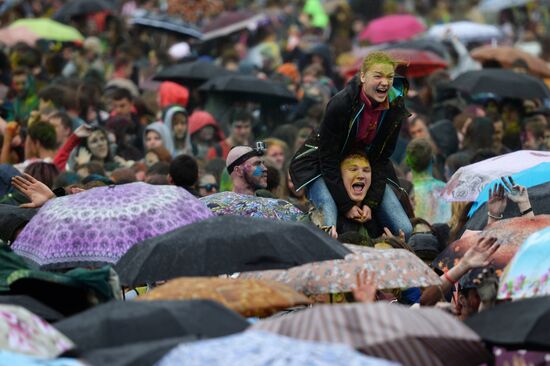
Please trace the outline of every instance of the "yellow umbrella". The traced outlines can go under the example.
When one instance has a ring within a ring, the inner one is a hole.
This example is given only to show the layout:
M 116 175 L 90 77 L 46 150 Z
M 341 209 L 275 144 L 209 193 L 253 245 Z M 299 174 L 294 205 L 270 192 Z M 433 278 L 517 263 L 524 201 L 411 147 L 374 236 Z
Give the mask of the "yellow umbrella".
M 25 27 L 26 28 L 43 39 L 63 42 L 76 41 L 82 41 L 84 38 L 80 32 L 73 27 L 68 26 L 48 18 L 31 18 L 29 19 L 20 19 L 12 23 L 9 28 Z

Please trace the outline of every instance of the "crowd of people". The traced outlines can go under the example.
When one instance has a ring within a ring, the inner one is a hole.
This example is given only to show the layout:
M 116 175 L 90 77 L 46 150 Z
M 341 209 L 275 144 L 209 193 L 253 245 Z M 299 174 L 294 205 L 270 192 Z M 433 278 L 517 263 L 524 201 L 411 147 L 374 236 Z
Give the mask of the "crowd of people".
M 83 41 L 64 42 L 41 39 L 34 44 L 19 42 L 0 47 L 0 204 L 36 208 L 55 198 L 99 187 L 137 182 L 179 186 L 198 198 L 229 191 L 243 195 L 286 200 L 302 211 L 307 221 L 342 242 L 372 246 L 381 245 L 413 251 L 429 265 L 449 244 L 463 236 L 472 202 L 450 202 L 441 197 L 447 182 L 461 167 L 519 150 L 550 151 L 550 99 L 500 96 L 494 93 L 467 94 L 453 86 L 453 80 L 469 71 L 508 68 L 502 61 L 473 59 L 469 51 L 486 44 L 510 46 L 540 60 L 547 70 L 546 77 L 536 73 L 526 59 L 509 60 L 514 73 L 531 74 L 550 86 L 550 13 L 544 1 L 533 1 L 491 13 L 480 13 L 480 0 L 442 1 L 345 1 L 195 1 L 190 15 L 177 1 L 127 0 L 117 2 L 112 9 L 74 16 L 64 21 L 84 35 Z M 410 50 L 425 42 L 423 51 L 440 49 L 443 65 L 414 76 L 407 71 L 412 62 L 393 55 L 392 46 L 404 47 L 401 40 L 379 44 L 361 38 L 365 26 L 375 17 L 407 13 L 416 15 L 427 26 L 463 20 L 493 24 L 502 34 L 491 39 L 459 36 L 449 28 L 441 38 L 427 38 L 422 31 L 408 40 Z M 495 303 L 496 291 L 485 290 L 496 274 L 485 272 L 474 280 L 464 278 L 471 269 L 486 267 L 499 246 L 494 238 L 483 238 L 451 270 L 440 274 L 443 286 L 401 292 L 391 298 L 404 304 L 430 306 L 452 298 L 453 313 L 462 320 Z M 155 76 L 174 65 L 203 62 L 216 65 L 219 75 L 245 75 L 284 86 L 294 102 L 261 99 L 247 96 L 209 93 L 195 81 L 155 80 Z M 226 11 L 252 10 L 263 15 L 262 21 L 204 41 L 177 33 L 136 24 L 131 21 L 138 8 L 151 13 L 166 13 L 192 27 L 205 29 Z M 526 188 L 507 178 L 489 194 L 487 224 L 502 220 L 507 199 L 517 204 L 522 217 L 534 217 Z M 0 7 L 0 23 L 5 26 L 20 18 L 50 17 L 63 5 L 59 1 L 33 0 Z M 373 290 L 372 277 L 360 277 L 353 295 L 362 302 L 389 297 Z M 14 228 L 4 242 L 14 242 L 19 231 Z

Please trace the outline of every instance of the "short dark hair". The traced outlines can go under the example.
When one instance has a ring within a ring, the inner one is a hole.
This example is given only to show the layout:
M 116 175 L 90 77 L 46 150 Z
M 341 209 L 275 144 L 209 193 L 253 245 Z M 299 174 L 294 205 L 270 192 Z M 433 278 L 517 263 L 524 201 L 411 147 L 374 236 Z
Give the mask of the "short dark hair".
M 421 172 L 426 170 L 429 166 L 432 160 L 433 151 L 432 147 L 430 143 L 427 139 L 421 138 L 413 139 L 408 145 L 406 151 L 407 156 L 406 159 L 407 164 L 413 171 L 417 172 Z
M 51 189 L 54 183 L 59 174 L 59 170 L 55 165 L 51 163 L 41 162 L 35 162 L 26 167 L 25 173 L 30 175 L 39 181 L 43 183 Z
M 169 174 L 170 168 L 170 164 L 166 162 L 160 161 L 159 161 L 147 169 L 146 173 L 146 177 L 158 174 L 159 175 L 165 175 Z
M 169 174 L 173 181 L 176 186 L 185 187 L 191 187 L 195 185 L 198 180 L 198 165 L 196 161 L 192 156 L 186 155 L 179 155 L 173 159 L 170 165 Z
M 245 121 L 252 122 L 252 114 L 248 111 L 246 109 L 240 108 L 236 108 L 232 111 L 231 115 L 230 124 L 232 125 L 236 122 L 241 121 Z
M 39 98 L 45 101 L 51 101 L 57 109 L 58 108 L 64 106 L 66 101 L 67 88 L 59 85 L 54 84 L 43 87 L 38 94 Z
M 32 140 L 37 141 L 46 149 L 50 150 L 55 149 L 57 142 L 56 132 L 54 126 L 47 122 L 37 121 L 30 125 L 27 131 L 28 137 L 32 138 Z
M 73 131 L 73 123 L 71 118 L 67 113 L 63 112 L 56 112 L 50 116 L 49 119 L 60 119 L 63 127 L 72 131 Z
M 129 90 L 128 90 L 124 88 L 115 88 L 110 94 L 112 99 L 115 100 L 119 100 L 126 99 L 130 101 L 132 101 L 133 100 L 132 95 Z

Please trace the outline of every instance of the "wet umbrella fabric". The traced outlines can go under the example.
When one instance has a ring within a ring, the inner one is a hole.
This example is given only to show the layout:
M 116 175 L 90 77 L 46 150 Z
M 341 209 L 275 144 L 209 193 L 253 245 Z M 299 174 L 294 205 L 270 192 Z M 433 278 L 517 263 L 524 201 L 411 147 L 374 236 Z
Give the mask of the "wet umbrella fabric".
M 57 268 L 70 268 L 80 266 L 100 266 L 106 264 L 114 264 L 135 243 L 167 232 L 174 229 L 212 216 L 211 212 L 202 203 L 181 187 L 171 186 L 156 186 L 143 183 L 132 183 L 116 186 L 97 187 L 77 194 L 61 197 L 48 201 L 25 227 L 11 247 L 16 253 L 46 269 Z
M 550 92 L 547 86 L 540 79 L 533 76 L 503 69 L 482 69 L 484 70 L 469 71 L 460 75 L 448 85 L 470 94 L 491 93 L 501 97 L 527 99 L 550 98 Z
M 255 217 L 262 218 L 286 221 L 299 221 L 305 218 L 305 214 L 300 210 L 289 202 L 281 199 L 272 199 L 240 194 L 232 192 L 222 192 L 204 197 L 200 199 L 215 215 L 222 216 L 230 215 Z
M 493 60 L 498 61 L 503 67 L 508 69 L 513 68 L 513 64 L 518 60 L 524 60 L 527 64 L 529 73 L 542 78 L 546 78 L 550 77 L 550 68 L 543 59 L 517 48 L 511 47 L 502 47 L 482 46 L 471 51 L 470 54 L 476 61 L 483 62 Z
M 25 295 L 2 295 L 0 298 L 0 304 L 13 305 L 19 306 L 24 308 L 43 319 L 49 322 L 53 322 L 61 320 L 64 316 L 56 310 L 35 299 L 32 297 Z
M 482 24 L 469 21 L 459 21 L 443 24 L 438 24 L 431 27 L 427 32 L 427 36 L 439 39 L 445 39 L 449 32 L 463 42 L 484 41 L 491 41 L 494 39 L 499 39 L 504 38 L 505 35 L 503 31 L 496 26 L 487 24 Z
M 242 365 L 253 366 L 300 366 L 304 365 L 313 366 L 343 365 L 364 366 L 397 366 L 398 364 L 388 361 L 362 355 L 348 346 L 299 340 L 260 331 L 249 331 L 221 338 L 185 344 L 179 346 L 166 355 L 156 366 L 174 366 L 178 365 L 195 366 L 203 365 L 216 366 L 238 366 Z
M 379 18 L 373 20 L 363 29 L 359 35 L 359 40 L 364 41 L 366 40 L 373 44 L 378 44 L 387 42 L 402 41 L 410 39 L 414 36 L 425 31 L 426 27 L 419 19 L 412 15 L 404 14 L 400 15 L 390 15 Z
M 181 35 L 201 39 L 203 35 L 201 31 L 191 24 L 184 21 L 180 18 L 161 14 L 156 14 L 136 11 L 133 15 L 133 17 L 129 19 L 130 24 L 132 24 L 150 28 L 152 29 L 172 32 Z
M 235 216 L 224 216 L 211 218 L 145 241 L 138 244 L 122 257 L 115 267 L 123 285 L 131 287 L 142 284 L 184 276 L 208 276 L 255 270 L 288 268 L 310 262 L 334 259 L 341 259 L 351 252 L 338 242 L 316 228 L 302 223 L 294 223 Z
M 72 340 L 81 351 L 121 346 L 141 342 L 154 341 L 177 337 L 194 336 L 200 339 L 223 336 L 243 331 L 248 325 L 245 319 L 230 310 L 215 302 L 204 300 L 191 300 L 189 301 L 114 301 L 100 305 L 86 311 L 65 319 L 55 324 L 56 328 Z
M 84 15 L 92 14 L 105 11 L 110 11 L 115 10 L 113 6 L 109 1 L 105 0 L 69 0 L 54 14 L 53 19 L 62 22 L 69 22 L 72 17 Z
M 501 304 L 474 315 L 465 321 L 465 324 L 477 333 L 484 341 L 490 345 L 500 345 L 509 348 L 516 348 L 532 350 L 547 350 L 550 346 L 550 321 L 550 296 L 544 296 L 544 297 L 525 299 Z
M 213 78 L 223 75 L 231 74 L 231 72 L 221 67 L 214 64 L 214 63 L 202 60 L 189 61 L 166 67 L 154 76 L 153 80 L 160 81 L 172 81 L 188 87 L 196 87 Z
M 26 19 L 19 19 L 9 25 L 9 28 L 24 27 L 36 34 L 42 39 L 62 42 L 83 41 L 84 39 L 83 35 L 74 27 L 68 26 L 48 18 L 30 18 Z
M 490 358 L 477 335 L 450 314 L 435 308 L 410 309 L 409 307 L 381 302 L 366 304 L 319 305 L 303 311 L 293 313 L 279 318 L 262 320 L 252 325 L 251 330 L 263 330 L 299 339 L 346 344 L 368 355 L 379 357 L 409 365 L 448 365 L 479 365 Z
M 258 23 L 262 21 L 267 17 L 263 14 L 258 14 L 245 10 L 241 10 L 239 11 L 230 11 L 224 12 L 206 24 L 201 30 L 203 33 L 202 41 L 208 41 L 217 38 L 222 37 L 243 29 L 251 28 L 255 29 Z

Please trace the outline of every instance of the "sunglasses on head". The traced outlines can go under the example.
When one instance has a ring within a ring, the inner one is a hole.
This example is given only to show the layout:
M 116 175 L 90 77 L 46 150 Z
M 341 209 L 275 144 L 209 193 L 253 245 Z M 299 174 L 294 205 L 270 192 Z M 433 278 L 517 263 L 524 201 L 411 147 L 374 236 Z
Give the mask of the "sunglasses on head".
M 199 188 L 203 188 L 204 189 L 208 192 L 212 192 L 214 189 L 217 190 L 219 189 L 219 185 L 217 184 L 207 184 L 203 185 L 200 185 Z

